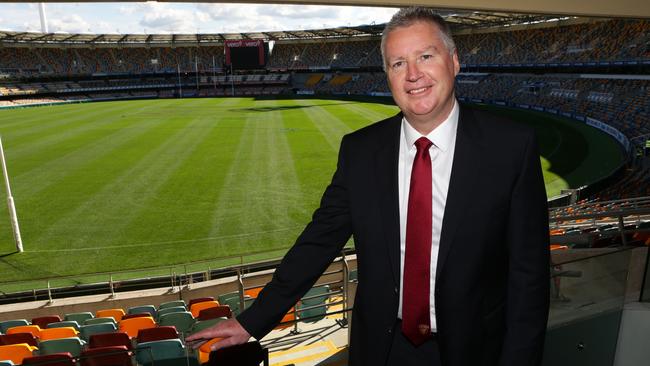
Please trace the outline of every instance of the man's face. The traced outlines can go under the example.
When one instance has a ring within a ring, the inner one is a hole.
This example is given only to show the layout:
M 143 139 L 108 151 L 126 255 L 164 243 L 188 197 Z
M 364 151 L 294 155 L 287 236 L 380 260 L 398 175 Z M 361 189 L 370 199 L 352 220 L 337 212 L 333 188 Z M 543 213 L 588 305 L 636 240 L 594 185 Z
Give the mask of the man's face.
M 415 125 L 426 123 L 433 123 L 433 128 L 446 119 L 453 108 L 454 102 L 453 92 L 455 77 L 459 71 L 459 62 L 455 51 L 452 56 L 440 37 L 440 31 L 436 25 L 426 22 L 416 22 L 409 26 L 397 28 L 388 34 L 385 43 L 386 70 L 389 86 L 395 101 L 409 122 Z

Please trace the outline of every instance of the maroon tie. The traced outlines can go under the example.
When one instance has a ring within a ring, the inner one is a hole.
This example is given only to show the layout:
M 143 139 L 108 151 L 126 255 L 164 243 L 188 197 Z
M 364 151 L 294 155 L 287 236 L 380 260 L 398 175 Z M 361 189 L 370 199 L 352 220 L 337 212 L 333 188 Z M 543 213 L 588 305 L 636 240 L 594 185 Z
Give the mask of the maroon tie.
M 432 173 L 429 149 L 432 144 L 427 138 L 421 137 L 415 143 L 417 150 L 412 169 L 409 194 L 406 230 L 406 242 L 403 277 L 402 330 L 403 334 L 415 345 L 420 345 L 431 336 L 430 320 L 429 290 L 430 286 L 430 269 L 432 237 Z

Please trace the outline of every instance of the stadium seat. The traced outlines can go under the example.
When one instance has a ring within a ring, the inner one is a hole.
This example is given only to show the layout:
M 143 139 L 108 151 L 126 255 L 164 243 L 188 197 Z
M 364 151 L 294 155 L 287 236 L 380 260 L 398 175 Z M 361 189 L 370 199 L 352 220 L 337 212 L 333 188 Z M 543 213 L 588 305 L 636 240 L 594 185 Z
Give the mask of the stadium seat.
M 298 314 L 298 319 L 310 318 L 306 321 L 313 322 L 322 320 L 327 312 L 327 307 L 325 306 L 329 291 L 329 286 L 325 285 L 312 288 L 302 297 L 297 306 Z
M 176 312 L 162 315 L 159 320 L 159 326 L 174 326 L 179 333 L 186 333 L 190 331 L 195 322 L 195 320 L 191 313 L 187 312 Z
M 223 338 L 214 338 L 209 340 L 200 346 L 197 351 L 199 363 L 201 364 L 205 364 L 209 361 L 209 357 L 211 352 L 211 348 L 214 343 L 220 342 Z
M 118 346 L 112 346 L 92 348 L 82 351 L 79 360 L 81 366 L 132 366 L 132 362 L 131 353 L 127 347 L 123 345 Z
M 175 301 L 171 301 L 165 302 L 160 304 L 158 308 L 159 311 L 166 308 L 182 306 L 182 307 L 187 308 L 187 307 L 184 301 L 182 300 L 173 300 Z
M 154 318 L 156 317 L 156 313 L 157 311 L 154 305 L 143 305 L 141 306 L 137 306 L 128 308 L 127 313 L 128 314 L 130 315 L 135 314 L 148 313 Z
M 25 343 L 19 344 L 4 345 L 0 346 L 0 360 L 10 360 L 16 365 L 22 364 L 24 358 L 32 356 L 34 351 L 39 349 L 37 347 L 31 346 Z
M 84 320 L 92 318 L 94 317 L 92 313 L 88 312 L 80 312 L 78 313 L 73 313 L 65 314 L 64 319 L 66 321 L 76 321 L 80 324 L 84 324 Z
M 113 346 L 124 346 L 131 351 L 132 347 L 132 343 L 127 333 L 121 332 L 115 332 L 113 333 L 105 333 L 95 334 L 91 335 L 88 344 L 88 348 L 97 348 Z
M 59 328 L 49 328 L 40 330 L 39 341 L 44 341 L 54 339 L 66 338 L 73 337 L 77 337 L 79 332 L 73 327 L 61 327 Z
M 198 321 L 192 326 L 190 330 L 190 334 L 203 330 L 214 325 L 224 321 L 228 319 L 224 317 L 222 318 L 216 318 L 202 321 Z
M 0 360 L 0 366 L 14 366 L 15 364 L 10 360 Z
M 24 358 L 22 365 L 54 366 L 76 366 L 75 360 L 71 354 L 67 352 L 63 353 L 59 353 L 46 355 L 42 355 L 29 357 Z
M 112 323 L 99 323 L 97 324 L 92 324 L 81 326 L 80 333 L 81 338 L 85 341 L 88 341 L 92 335 L 96 334 L 114 332 L 117 330 L 117 326 Z
M 0 335 L 0 345 L 5 345 L 25 343 L 35 347 L 37 346 L 37 339 L 30 333 L 16 333 L 14 334 Z
M 87 319 L 85 320 L 84 325 L 88 325 L 106 323 L 111 323 L 115 325 L 117 325 L 117 323 L 113 317 L 94 317 L 96 318 Z
M 269 358 L 268 349 L 262 348 L 259 342 L 249 342 L 239 345 L 220 349 L 211 353 L 207 365 L 212 366 L 230 365 L 247 366 L 259 366 L 261 362 L 265 366 L 269 366 Z
M 29 322 L 25 319 L 14 319 L 12 320 L 8 320 L 0 322 L 0 333 L 6 334 L 8 329 L 12 327 L 24 325 L 29 325 Z
M 60 322 L 62 319 L 57 315 L 52 315 L 48 316 L 45 316 L 33 318 L 31 322 L 32 325 L 37 325 L 42 329 L 48 328 L 47 327 L 47 325 L 54 322 Z
M 191 309 L 192 305 L 193 305 L 197 303 L 209 301 L 215 301 L 214 297 L 202 297 L 198 298 L 194 298 L 189 301 L 186 307 Z
M 124 319 L 119 322 L 119 330 L 128 334 L 131 339 L 137 337 L 137 334 L 140 329 L 152 328 L 156 326 L 156 324 L 152 317 L 136 317 L 138 318 Z
M 218 296 L 218 300 L 217 301 L 222 305 L 226 304 L 225 303 L 233 298 L 239 299 L 239 293 L 237 292 L 232 292 L 224 294 Z
M 67 352 L 71 353 L 73 357 L 78 357 L 80 354 L 85 344 L 85 342 L 78 337 L 73 337 L 69 338 L 54 339 L 45 341 L 39 343 L 39 351 L 40 355 L 46 355 L 50 354 Z
M 199 314 L 201 310 L 213 307 L 217 307 L 220 304 L 216 301 L 204 301 L 202 302 L 196 303 L 190 306 L 190 311 L 194 317 L 194 318 L 198 318 Z
M 185 312 L 188 310 L 183 306 L 179 306 L 177 307 L 170 307 L 158 310 L 157 316 L 159 320 L 161 316 L 165 314 L 176 312 Z
M 245 296 L 249 296 L 252 298 L 256 298 L 263 288 L 263 286 L 259 287 L 250 288 L 245 290 L 244 293 Z
M 121 320 L 125 320 L 134 318 L 143 317 L 152 317 L 150 313 L 138 313 L 136 314 L 127 314 L 123 316 Z
M 48 329 L 51 328 L 70 327 L 72 327 L 79 331 L 80 330 L 80 326 L 78 322 L 76 321 L 63 321 L 59 322 L 49 323 L 47 327 Z
M 230 308 L 233 315 L 236 316 L 242 311 L 240 308 L 240 299 L 238 293 L 232 293 L 225 297 L 223 302 L 220 301 L 221 305 L 228 305 Z M 255 299 L 249 296 L 245 296 L 244 301 L 246 307 L 250 306 Z
M 34 337 L 39 338 L 40 334 L 40 327 L 36 325 L 23 325 L 19 326 L 15 326 L 8 329 L 7 330 L 6 334 L 25 333 L 31 333 Z
M 220 305 L 220 306 L 203 309 L 199 312 L 198 320 L 207 320 L 211 319 L 224 317 L 228 318 L 232 317 L 232 313 L 228 305 Z
M 160 340 L 167 339 L 179 339 L 179 334 L 174 326 L 159 326 L 159 327 L 143 329 L 139 330 L 138 334 L 136 339 L 137 343 L 143 343 Z
M 111 309 L 105 309 L 96 311 L 96 317 L 111 317 L 117 322 L 119 322 L 125 314 L 124 310 L 120 308 L 115 308 Z
M 137 344 L 136 349 L 136 359 L 139 364 L 145 365 L 154 363 L 158 366 L 158 361 L 177 358 L 185 358 L 185 349 L 180 339 L 168 339 L 142 343 Z

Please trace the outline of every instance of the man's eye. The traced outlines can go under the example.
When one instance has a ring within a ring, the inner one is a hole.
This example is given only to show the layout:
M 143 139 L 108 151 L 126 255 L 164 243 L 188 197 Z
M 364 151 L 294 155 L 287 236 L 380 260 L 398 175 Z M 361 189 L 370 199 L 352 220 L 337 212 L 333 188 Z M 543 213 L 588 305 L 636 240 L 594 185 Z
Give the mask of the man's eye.
M 403 67 L 404 62 L 400 61 L 393 63 L 391 67 L 394 69 L 399 69 L 402 65 Z
M 426 54 L 421 56 L 422 60 L 428 60 L 434 57 L 432 56 L 434 55 Z

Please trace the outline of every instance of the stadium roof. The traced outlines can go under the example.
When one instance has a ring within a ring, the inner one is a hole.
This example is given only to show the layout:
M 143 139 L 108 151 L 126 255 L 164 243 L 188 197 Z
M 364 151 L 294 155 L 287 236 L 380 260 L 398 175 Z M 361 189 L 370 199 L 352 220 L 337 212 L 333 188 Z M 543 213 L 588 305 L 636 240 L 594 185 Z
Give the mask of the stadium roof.
M 168 45 L 207 44 L 219 44 L 226 40 L 259 39 L 270 41 L 318 39 L 327 38 L 349 38 L 363 36 L 380 36 L 384 26 L 372 24 L 349 27 L 342 27 L 307 30 L 298 30 L 234 33 L 192 34 L 76 34 L 0 31 L 0 44 L 8 45 L 25 44 L 55 45 L 59 44 L 72 45 L 139 45 L 162 44 Z M 558 18 L 554 16 L 489 12 L 467 11 L 441 11 L 441 15 L 447 20 L 454 31 L 541 22 Z
M 489 1 L 483 0 L 271 0 L 264 3 L 305 4 L 346 5 L 387 6 L 395 7 L 410 6 L 427 6 L 442 9 L 468 9 L 486 11 L 527 13 L 532 14 L 547 14 L 580 16 L 650 18 L 650 8 L 645 0 L 592 0 L 588 1 L 580 0 L 493 0 Z M 156 0 L 162 2 L 195 2 L 195 0 Z M 226 3 L 234 1 L 222 0 L 200 0 L 204 2 Z M 25 2 L 59 2 L 62 0 L 28 0 Z M 260 0 L 236 0 L 240 3 L 260 3 Z M 97 2 L 97 0 L 77 0 L 77 2 Z M 121 0 L 121 2 L 134 2 L 143 0 Z M 15 2 L 15 0 L 0 0 L 0 2 Z M 117 1 L 115 0 L 103 0 L 107 1 Z

